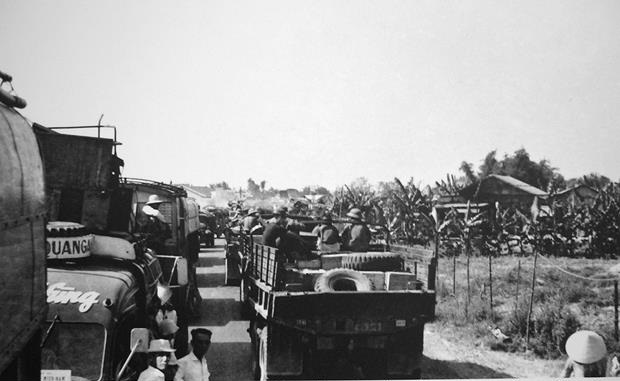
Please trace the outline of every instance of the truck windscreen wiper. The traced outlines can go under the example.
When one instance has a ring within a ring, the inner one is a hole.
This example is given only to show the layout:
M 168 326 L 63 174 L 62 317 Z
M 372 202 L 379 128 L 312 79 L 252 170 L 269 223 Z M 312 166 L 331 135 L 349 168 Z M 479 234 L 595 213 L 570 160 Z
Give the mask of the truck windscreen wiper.
M 40 349 L 44 347 L 51 333 L 55 327 L 57 322 L 62 322 L 62 321 L 58 313 L 54 316 L 54 318 L 50 325 L 46 331 L 45 336 L 44 336 L 40 345 Z

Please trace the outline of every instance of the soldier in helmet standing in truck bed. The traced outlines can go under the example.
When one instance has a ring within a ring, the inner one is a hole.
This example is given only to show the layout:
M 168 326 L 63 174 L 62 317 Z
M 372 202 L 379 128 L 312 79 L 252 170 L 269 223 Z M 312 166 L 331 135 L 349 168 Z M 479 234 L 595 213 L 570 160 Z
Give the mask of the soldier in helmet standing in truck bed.
M 369 247 L 371 238 L 371 233 L 368 227 L 363 220 L 361 210 L 357 208 L 352 208 L 347 214 L 351 221 L 351 222 L 346 225 L 341 235 L 342 243 L 342 250 L 357 252 L 367 252 Z

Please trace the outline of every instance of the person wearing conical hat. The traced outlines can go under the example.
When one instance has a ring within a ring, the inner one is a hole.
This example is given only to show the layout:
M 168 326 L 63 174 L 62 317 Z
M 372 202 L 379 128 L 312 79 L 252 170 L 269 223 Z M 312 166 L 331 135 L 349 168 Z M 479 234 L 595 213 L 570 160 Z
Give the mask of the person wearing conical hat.
M 138 381 L 165 381 L 164 371 L 170 358 L 171 353 L 176 351 L 172 348 L 169 341 L 164 339 L 157 339 L 155 340 L 151 340 L 148 348 L 149 360 L 149 364 L 148 368 L 141 372 Z
M 581 330 L 572 334 L 568 339 L 565 347 L 568 358 L 562 373 L 562 377 L 605 377 L 607 362 L 607 351 L 605 343 L 602 337 L 593 331 L 585 330 Z
M 358 208 L 352 208 L 347 214 L 351 222 L 345 226 L 341 235 L 342 245 L 342 250 L 357 252 L 367 252 L 369 247 L 371 238 L 371 233 L 368 227 L 365 223 L 362 216 L 362 211 Z

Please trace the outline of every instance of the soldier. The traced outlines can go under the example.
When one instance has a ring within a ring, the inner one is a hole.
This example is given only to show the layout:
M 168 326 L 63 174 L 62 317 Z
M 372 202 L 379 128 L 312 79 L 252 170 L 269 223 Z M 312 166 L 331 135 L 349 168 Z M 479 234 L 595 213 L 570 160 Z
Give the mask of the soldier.
M 341 239 L 339 233 L 337 229 L 333 224 L 333 220 L 331 214 L 327 213 L 324 217 L 324 222 L 313 229 L 312 234 L 317 235 L 317 249 L 322 252 L 338 252 L 340 249 L 340 243 Z
M 364 252 L 368 251 L 371 238 L 371 232 L 363 220 L 361 210 L 357 208 L 352 208 L 347 214 L 351 221 L 350 223 L 345 226 L 341 236 L 342 238 L 343 250 L 358 252 Z
M 287 219 L 288 210 L 285 206 L 281 206 L 276 210 L 275 214 L 272 218 L 267 221 L 267 223 L 272 224 L 278 224 L 282 226 L 282 227 L 286 227 L 288 223 L 288 217 Z
M 259 212 L 255 209 L 254 210 L 253 208 L 249 210 L 248 214 L 243 220 L 242 224 L 242 228 L 245 233 L 249 233 L 256 230 L 257 226 L 261 225 Z

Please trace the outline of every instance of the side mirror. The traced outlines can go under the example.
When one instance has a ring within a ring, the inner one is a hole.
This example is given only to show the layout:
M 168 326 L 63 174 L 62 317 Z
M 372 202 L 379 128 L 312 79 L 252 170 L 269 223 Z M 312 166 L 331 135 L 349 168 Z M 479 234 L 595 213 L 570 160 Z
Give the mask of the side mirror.
M 178 258 L 176 261 L 177 277 L 177 281 L 178 285 L 183 286 L 188 284 L 188 264 L 187 259 L 183 258 Z
M 147 352 L 149 343 L 149 330 L 146 328 L 135 328 L 131 330 L 130 339 L 130 350 L 134 350 L 135 352 Z M 134 349 L 135 346 L 135 350 Z

